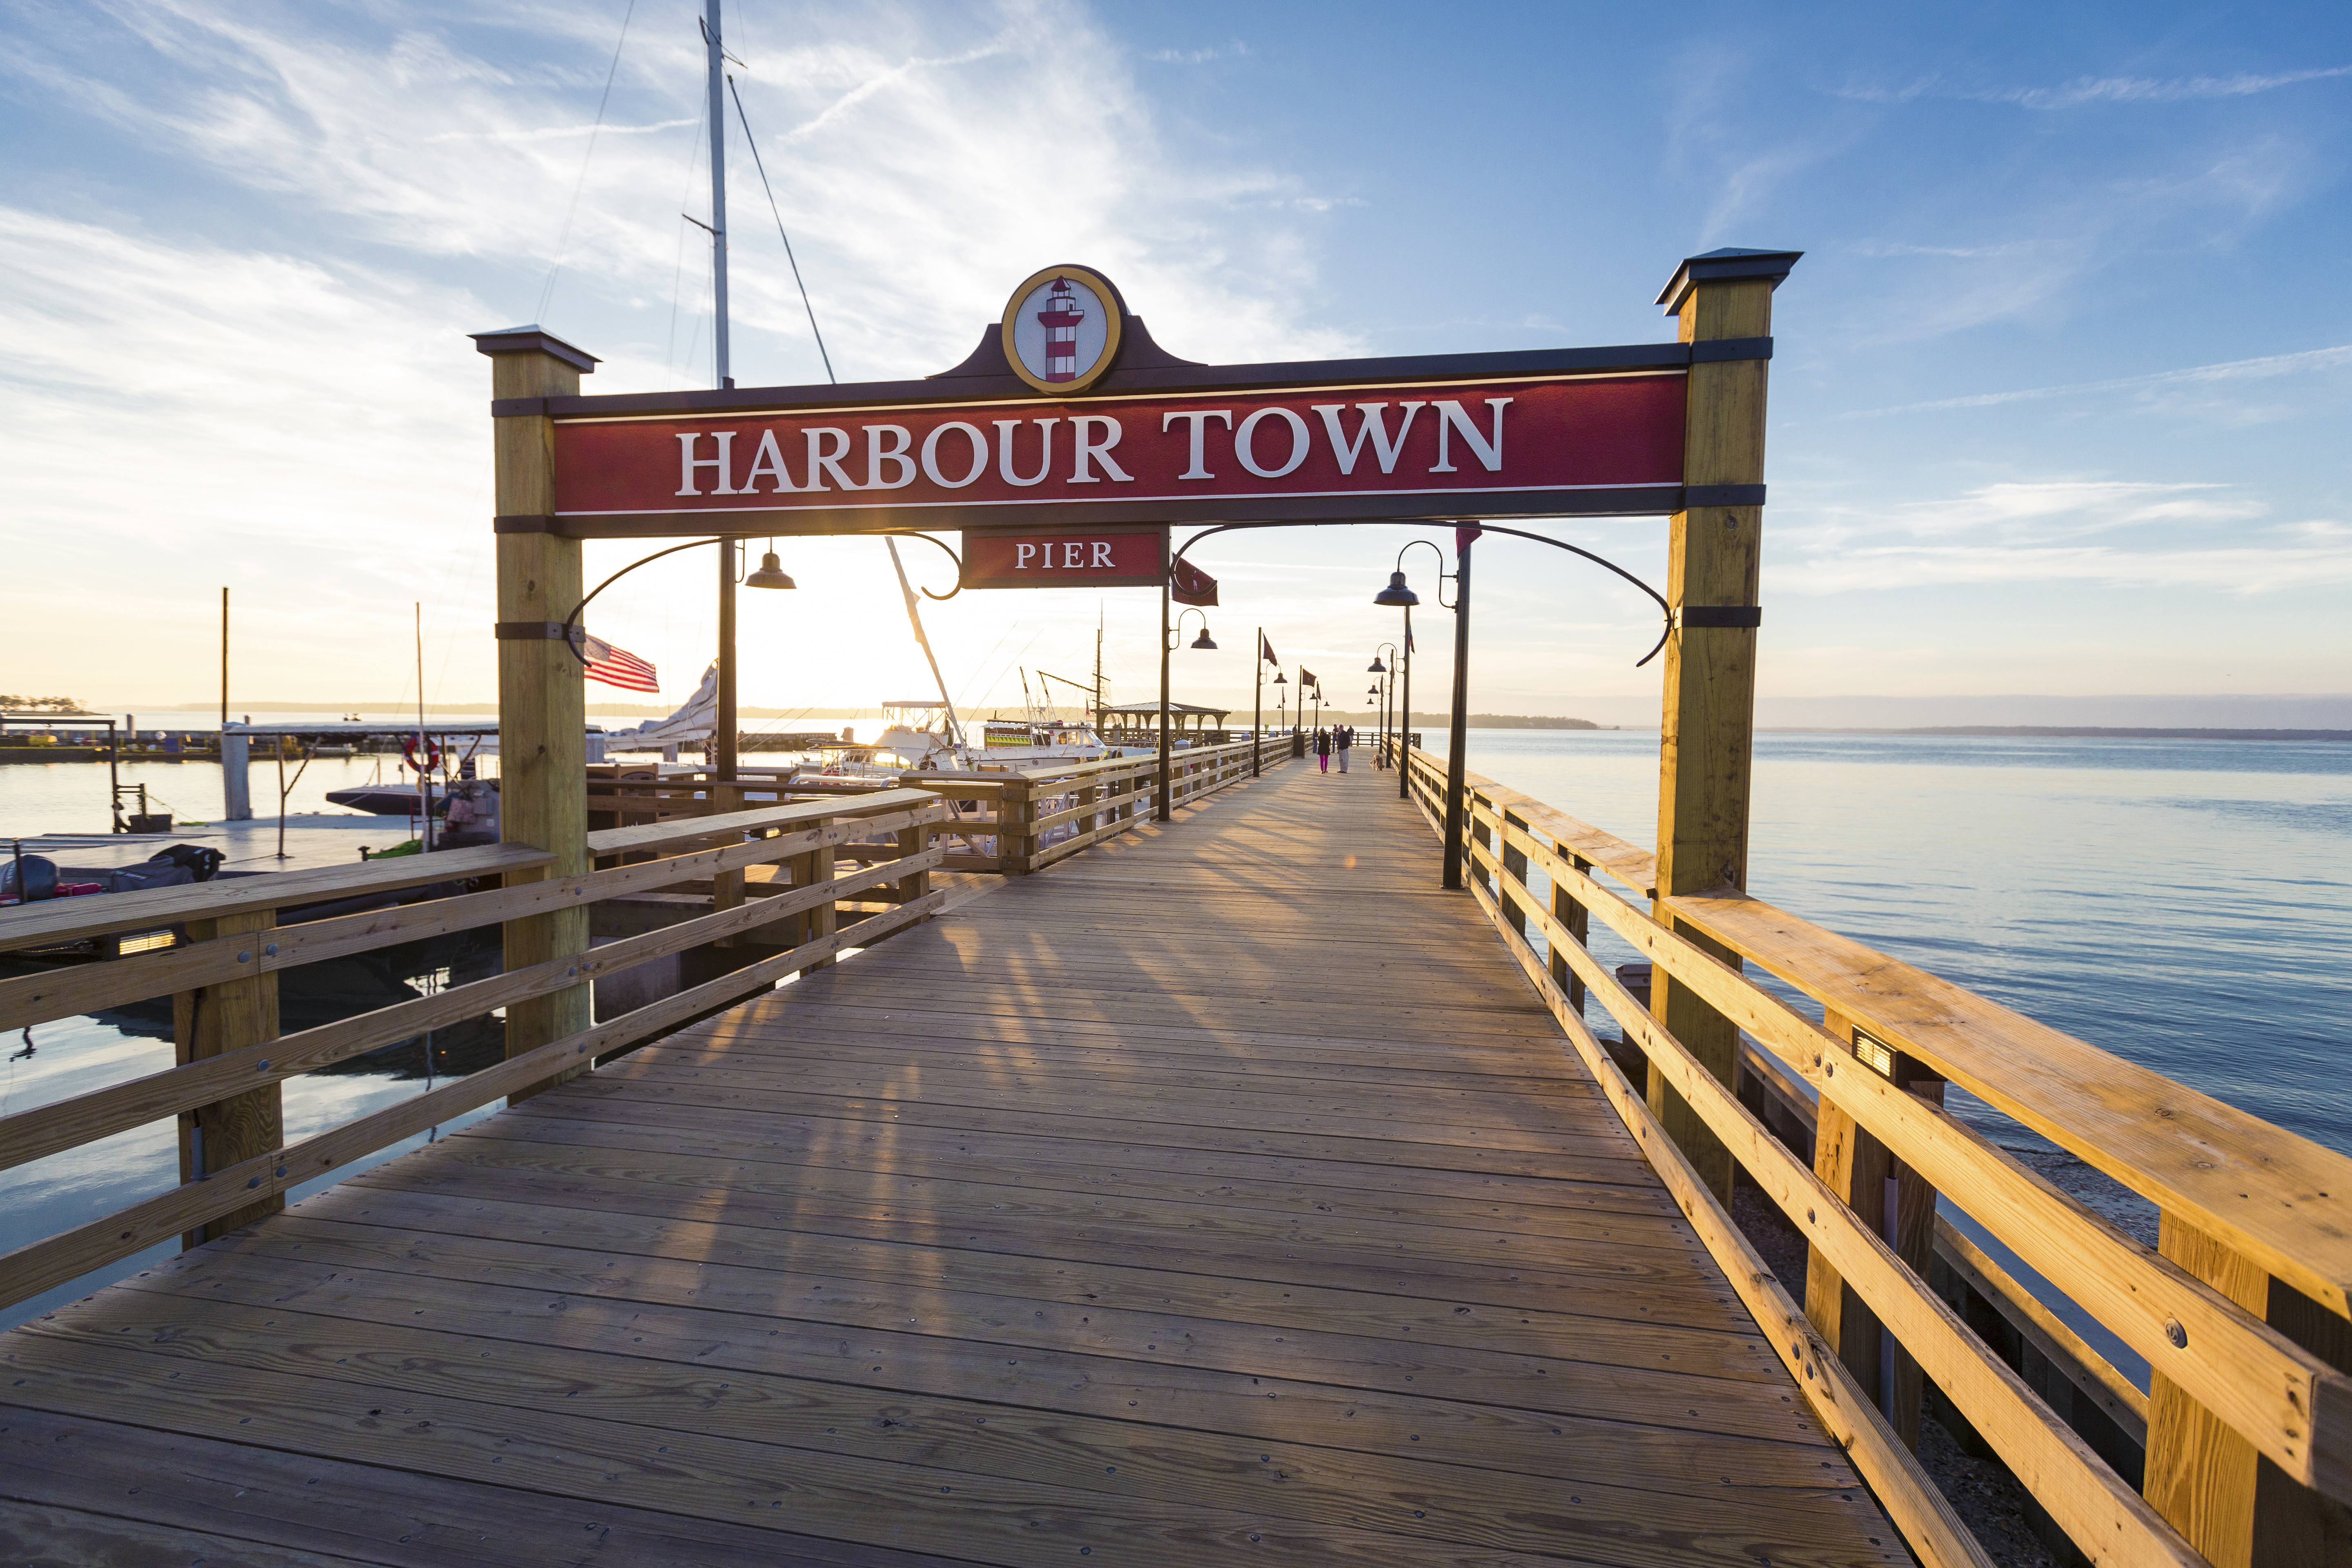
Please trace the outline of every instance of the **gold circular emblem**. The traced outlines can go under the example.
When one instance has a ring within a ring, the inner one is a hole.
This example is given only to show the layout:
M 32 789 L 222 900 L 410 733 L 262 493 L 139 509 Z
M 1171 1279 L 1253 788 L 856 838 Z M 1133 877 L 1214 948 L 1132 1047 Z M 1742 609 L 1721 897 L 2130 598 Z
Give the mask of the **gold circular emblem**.
M 1072 265 L 1042 268 L 1014 290 L 1003 318 L 1003 348 L 1013 373 L 1042 393 L 1076 393 L 1087 390 L 1114 365 L 1121 341 L 1123 304 L 1115 286 L 1095 270 Z

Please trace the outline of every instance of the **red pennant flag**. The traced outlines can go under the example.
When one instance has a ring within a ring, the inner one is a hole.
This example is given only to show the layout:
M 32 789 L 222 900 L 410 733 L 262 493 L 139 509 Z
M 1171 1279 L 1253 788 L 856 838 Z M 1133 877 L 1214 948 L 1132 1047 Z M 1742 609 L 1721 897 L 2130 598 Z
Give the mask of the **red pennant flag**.
M 1213 607 L 1218 605 L 1217 581 L 1189 561 L 1180 560 L 1174 563 L 1171 582 L 1171 597 L 1179 604 Z
M 1280 662 L 1270 644 L 1270 640 L 1261 631 L 1261 658 L 1266 662 L 1275 664 L 1279 668 Z
M 1301 670 L 1300 684 L 1302 690 L 1310 687 L 1319 688 L 1319 681 L 1313 673 L 1305 669 L 1302 665 Z

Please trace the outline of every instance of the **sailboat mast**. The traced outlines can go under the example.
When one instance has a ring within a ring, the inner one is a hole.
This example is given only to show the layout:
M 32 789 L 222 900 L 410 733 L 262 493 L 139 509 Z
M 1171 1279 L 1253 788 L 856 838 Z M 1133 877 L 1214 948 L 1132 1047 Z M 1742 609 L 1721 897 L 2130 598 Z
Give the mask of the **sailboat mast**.
M 946 726 L 945 735 L 950 745 L 965 744 L 952 702 L 919 616 L 918 601 L 905 571 L 894 540 L 886 537 L 886 544 L 898 576 L 911 627 L 928 662 L 941 697 Z
M 726 200 L 724 170 L 725 115 L 720 0 L 707 0 L 703 26 L 708 56 L 708 119 L 710 137 L 711 221 L 713 260 L 715 377 L 720 389 L 733 386 L 730 355 Z
M 1103 643 L 1103 609 L 1098 604 L 1098 624 L 1095 666 L 1093 725 L 1097 735 L 1100 737 L 1103 722 L 1103 673 L 1102 663 Z

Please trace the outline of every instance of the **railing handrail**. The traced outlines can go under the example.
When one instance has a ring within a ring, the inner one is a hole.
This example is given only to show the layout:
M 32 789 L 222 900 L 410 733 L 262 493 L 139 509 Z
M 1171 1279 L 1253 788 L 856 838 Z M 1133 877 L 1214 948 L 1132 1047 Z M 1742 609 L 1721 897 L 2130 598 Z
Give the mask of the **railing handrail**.
M 1463 846 L 1475 900 L 1517 956 L 1789 1362 L 1818 1402 L 1810 1364 L 1827 1348 L 1769 1278 L 1740 1278 L 1752 1258 L 1708 1191 L 1591 1036 L 1560 981 L 1520 932 L 1532 930 L 1618 1021 L 1664 1083 L 1728 1149 L 1806 1237 L 1831 1286 L 1853 1291 L 1983 1434 L 2078 1544 L 2119 1550 L 2125 1562 L 2201 1562 L 2179 1533 L 1926 1287 L 1923 1260 L 1906 1261 L 1628 993 L 1556 916 L 1562 898 L 1604 921 L 1680 986 L 1748 1035 L 1894 1157 L 1931 1192 L 1943 1192 L 2149 1362 L 2154 1370 L 2299 1483 L 2341 1501 L 2352 1500 L 2352 1379 L 2181 1265 L 2123 1233 L 1920 1095 L 1865 1063 L 1827 1025 L 1801 1017 L 1737 968 L 1603 886 L 1585 870 L 1607 852 L 1629 884 L 1643 879 L 1626 844 L 1489 780 L 1471 778 Z M 2031 1025 L 2040 1058 L 2000 1060 L 1981 1040 L 1969 1065 L 1982 1079 L 2014 1074 L 2043 1085 L 2041 1110 L 2071 1093 L 2091 1128 L 2066 1122 L 2043 1129 L 2070 1148 L 2093 1143 L 2118 1120 L 2109 1076 L 2133 1083 L 2160 1131 L 2132 1130 L 2140 1165 L 2168 1139 L 2180 1165 L 2214 1158 L 2208 1132 L 2275 1144 L 2293 1136 L 2071 1037 Z M 1948 1010 L 1965 999 L 1998 1021 L 2019 1016 L 1732 890 L 1660 902 L 1701 939 L 1748 921 L 1749 946 L 1772 952 L 1768 970 L 1799 985 L 1822 952 L 1864 994 L 1822 988 L 1831 1018 L 1865 1017 L 1888 996 L 1932 995 Z M 2352 1189 L 2352 1160 L 2301 1141 L 2285 1179 L 2315 1178 L 2307 1212 L 2265 1227 L 2278 1278 L 2334 1287 L 2342 1233 L 2326 1206 Z M 1850 1446 L 1867 1479 L 1932 1539 L 1943 1531 L 1906 1453 L 1874 1440 Z M 1441 834 L 1442 764 L 1424 755 L 1408 760 L 1418 802 Z M 2209 1215 L 2175 1184 L 2160 1187 L 2167 1208 L 2194 1225 Z M 2062 1080 L 2050 1072 L 2050 1039 L 2067 1043 L 2056 1058 L 2092 1081 Z M 1548 910 L 1525 884 L 1531 869 L 1552 879 L 1555 907 Z M 1937 1058 L 1896 1031 L 1889 1041 L 1932 1069 Z M 2341 1289 L 2306 1292 L 2342 1314 Z M 2271 1163 L 2251 1146 L 2239 1153 L 2250 1167 Z M 2121 1380 L 2084 1348 L 2102 1382 Z M 2233 1179 L 2247 1194 L 2259 1190 L 2250 1169 Z M 2187 1129 L 2175 1109 L 2203 1101 Z
M 201 883 L 42 901 L 0 910 L 0 952 L 260 910 L 289 908 L 471 878 L 538 868 L 552 863 L 551 853 L 523 844 L 501 843 L 341 865 L 222 878 Z
M 2352 1316 L 2352 1158 L 1748 894 L 1727 888 L 1663 900 L 1680 920 L 1859 1025 L 1883 1044 L 1904 1051 L 2138 1194 L 2253 1257 L 2340 1316 Z M 1510 810 L 1647 896 L 1654 896 L 1654 860 L 1639 848 L 1493 781 L 1471 774 L 1467 789 Z M 1439 765 L 1417 752 L 1415 767 L 1443 775 Z

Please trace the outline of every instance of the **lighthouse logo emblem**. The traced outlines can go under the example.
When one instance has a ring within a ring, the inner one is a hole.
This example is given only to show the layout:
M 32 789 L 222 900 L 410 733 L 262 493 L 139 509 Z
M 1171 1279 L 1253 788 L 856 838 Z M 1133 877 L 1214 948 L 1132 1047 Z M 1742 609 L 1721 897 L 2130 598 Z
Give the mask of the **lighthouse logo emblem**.
M 1042 392 L 1084 392 L 1109 370 L 1116 357 L 1124 312 L 1117 290 L 1101 275 L 1083 267 L 1066 266 L 1043 269 L 1023 284 L 1011 298 L 1003 324 L 1005 356 L 1017 375 Z

